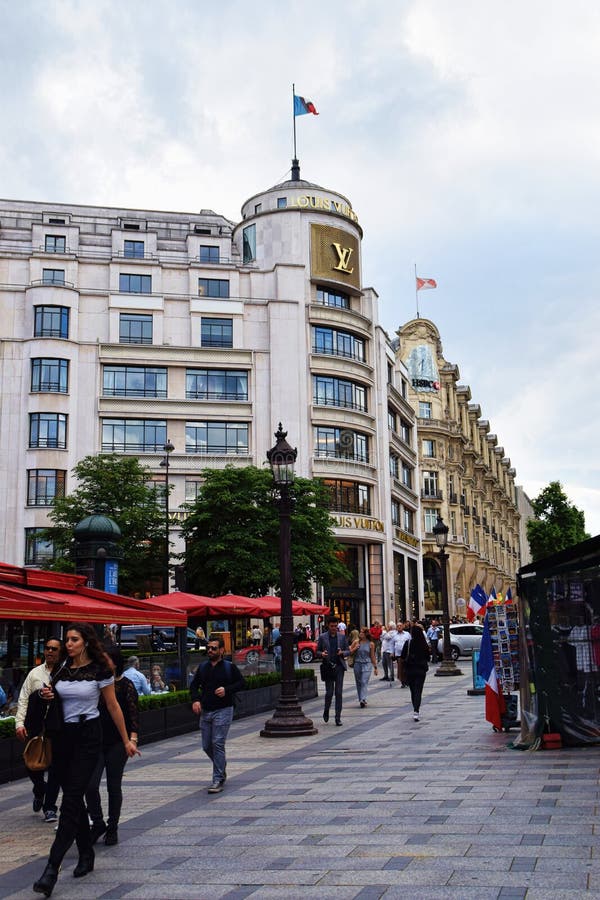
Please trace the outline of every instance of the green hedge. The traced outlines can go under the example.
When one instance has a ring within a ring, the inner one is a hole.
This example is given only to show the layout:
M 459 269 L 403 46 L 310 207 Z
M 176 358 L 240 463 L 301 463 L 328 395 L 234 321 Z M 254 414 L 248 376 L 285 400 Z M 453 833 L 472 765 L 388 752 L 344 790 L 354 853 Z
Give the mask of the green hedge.
M 15 737 L 15 720 L 13 716 L 12 718 L 0 719 L 0 739 L 5 738 L 11 738 Z

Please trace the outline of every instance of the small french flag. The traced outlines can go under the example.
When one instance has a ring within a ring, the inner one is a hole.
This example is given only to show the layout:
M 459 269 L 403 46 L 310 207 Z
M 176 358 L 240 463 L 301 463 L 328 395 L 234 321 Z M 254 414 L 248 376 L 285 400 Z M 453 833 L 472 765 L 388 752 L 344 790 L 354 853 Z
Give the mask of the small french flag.
M 308 100 L 301 96 L 294 94 L 294 116 L 309 114 L 318 115 L 316 108 L 312 101 Z

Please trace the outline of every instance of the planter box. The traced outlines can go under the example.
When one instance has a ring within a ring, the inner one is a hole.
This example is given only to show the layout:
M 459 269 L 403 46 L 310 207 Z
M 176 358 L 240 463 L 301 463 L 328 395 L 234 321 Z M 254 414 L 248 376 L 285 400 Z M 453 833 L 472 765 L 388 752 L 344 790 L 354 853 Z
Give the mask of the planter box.
M 19 779 L 27 776 L 27 771 L 22 756 L 25 744 L 16 738 L 4 738 L 0 740 L 0 784 Z

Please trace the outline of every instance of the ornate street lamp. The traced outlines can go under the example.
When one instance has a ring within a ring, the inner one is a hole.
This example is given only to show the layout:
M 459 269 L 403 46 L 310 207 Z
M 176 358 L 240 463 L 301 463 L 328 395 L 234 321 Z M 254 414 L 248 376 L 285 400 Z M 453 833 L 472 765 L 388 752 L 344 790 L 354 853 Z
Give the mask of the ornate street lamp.
M 293 642 L 293 623 L 291 585 L 291 509 L 292 503 L 290 489 L 294 479 L 294 467 L 298 451 L 291 447 L 285 439 L 287 435 L 280 422 L 275 436 L 277 443 L 267 454 L 278 498 L 280 525 L 279 545 L 281 608 L 281 694 L 272 718 L 267 721 L 260 735 L 264 737 L 292 737 L 316 734 L 317 730 L 312 721 L 305 716 L 297 697 L 294 673 Z
M 441 582 L 443 617 L 443 659 L 441 664 L 435 672 L 435 676 L 451 676 L 463 674 L 454 661 L 451 654 L 450 623 L 447 572 L 447 566 L 448 554 L 444 551 L 447 545 L 449 528 L 438 513 L 437 521 L 433 531 L 438 548 L 441 574 Z
M 170 454 L 176 449 L 167 437 L 167 441 L 163 447 L 165 454 L 159 465 L 165 468 L 165 542 L 164 557 L 163 580 L 163 594 L 169 593 L 170 570 L 169 568 L 170 558 L 170 533 L 169 510 L 169 474 Z

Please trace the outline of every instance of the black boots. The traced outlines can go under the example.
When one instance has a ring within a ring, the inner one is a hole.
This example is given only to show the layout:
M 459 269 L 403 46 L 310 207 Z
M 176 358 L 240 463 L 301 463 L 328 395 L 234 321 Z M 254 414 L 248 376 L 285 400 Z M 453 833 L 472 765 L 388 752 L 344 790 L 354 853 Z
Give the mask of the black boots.
M 42 876 L 33 884 L 33 892 L 41 893 L 48 897 L 51 895 L 59 874 L 59 868 L 48 862 Z
M 73 876 L 76 878 L 82 878 L 94 869 L 95 854 L 92 848 L 79 856 L 78 864 L 73 871 Z
M 100 837 L 107 831 L 107 827 L 103 821 L 95 823 L 91 826 L 90 831 L 91 843 L 95 844 Z
M 118 844 L 118 831 L 117 827 L 112 827 L 108 826 L 104 839 L 105 846 L 112 846 Z

